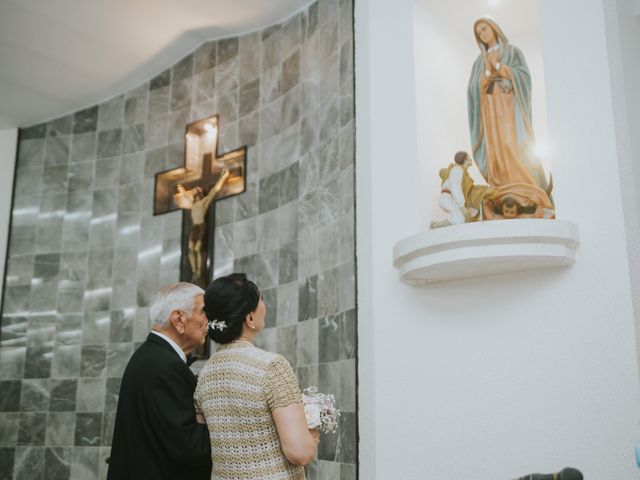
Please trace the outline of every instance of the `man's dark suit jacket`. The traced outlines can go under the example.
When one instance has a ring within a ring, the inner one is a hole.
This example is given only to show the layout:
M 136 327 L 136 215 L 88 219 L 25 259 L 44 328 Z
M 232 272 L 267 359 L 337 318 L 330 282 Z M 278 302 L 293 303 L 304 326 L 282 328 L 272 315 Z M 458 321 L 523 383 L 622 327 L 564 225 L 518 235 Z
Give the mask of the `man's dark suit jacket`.
M 209 435 L 207 426 L 196 422 L 193 397 L 197 379 L 169 343 L 151 332 L 145 343 L 134 352 L 123 374 L 115 422 L 111 453 L 107 478 L 111 480 L 178 479 L 209 480 L 212 466 Z

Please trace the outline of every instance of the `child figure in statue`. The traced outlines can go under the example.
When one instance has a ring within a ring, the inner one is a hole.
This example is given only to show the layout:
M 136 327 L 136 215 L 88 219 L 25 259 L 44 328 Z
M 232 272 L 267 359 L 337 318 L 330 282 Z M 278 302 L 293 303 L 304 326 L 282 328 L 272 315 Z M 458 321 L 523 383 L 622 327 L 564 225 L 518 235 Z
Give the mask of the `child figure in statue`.
M 491 193 L 489 186 L 475 185 L 468 171 L 469 166 L 471 166 L 471 159 L 467 152 L 459 151 L 454 155 L 454 162 L 447 167 L 440 170 L 439 174 L 442 181 L 439 205 L 447 214 L 447 218 L 440 221 L 431 221 L 430 229 L 476 221 L 480 218 L 481 204 L 483 198 Z

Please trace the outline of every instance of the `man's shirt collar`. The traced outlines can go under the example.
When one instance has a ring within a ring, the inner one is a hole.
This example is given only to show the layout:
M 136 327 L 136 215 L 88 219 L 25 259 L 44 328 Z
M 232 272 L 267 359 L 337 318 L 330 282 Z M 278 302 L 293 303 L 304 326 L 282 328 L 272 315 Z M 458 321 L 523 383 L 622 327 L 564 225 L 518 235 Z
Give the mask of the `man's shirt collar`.
M 154 330 L 151 330 L 151 334 L 152 333 L 160 337 L 169 343 L 169 344 L 176 352 L 185 363 L 187 363 L 187 359 L 185 354 L 182 349 L 178 346 L 176 342 L 168 336 L 164 334 Z

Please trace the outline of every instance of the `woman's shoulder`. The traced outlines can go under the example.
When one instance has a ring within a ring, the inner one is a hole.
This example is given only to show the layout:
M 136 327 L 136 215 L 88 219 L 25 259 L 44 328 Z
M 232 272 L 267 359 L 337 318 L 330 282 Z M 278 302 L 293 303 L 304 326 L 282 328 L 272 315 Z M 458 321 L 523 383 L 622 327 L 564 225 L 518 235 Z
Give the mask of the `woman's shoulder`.
M 510 43 L 506 45 L 504 54 L 503 55 L 503 60 L 512 62 L 516 61 L 520 62 L 524 61 L 524 55 L 521 49 L 514 45 Z
M 282 354 L 267 351 L 257 347 L 255 347 L 247 350 L 247 354 L 255 365 L 260 365 L 266 372 L 281 372 L 290 370 L 292 367 L 286 358 Z
M 279 354 L 272 354 L 267 368 L 269 373 L 268 375 L 279 377 L 283 376 L 287 376 L 294 371 L 290 362 L 283 355 Z
M 512 52 L 520 54 L 522 54 L 522 50 L 514 44 L 508 43 L 506 46 L 506 50 Z
M 479 73 L 484 71 L 484 67 L 483 63 L 484 63 L 482 55 L 478 55 L 474 61 L 471 70 L 471 75 L 470 82 L 474 82 L 474 79 L 478 79 L 480 75 L 481 74 Z
M 256 357 L 261 359 L 266 362 L 269 363 L 275 359 L 279 354 L 268 351 L 263 349 L 259 347 L 254 346 L 254 347 L 250 349 L 251 354 Z
M 472 69 L 476 69 L 481 65 L 483 64 L 483 58 L 481 54 L 479 54 L 475 59 L 473 63 Z
M 252 345 L 232 345 L 230 344 L 212 354 L 202 370 L 214 368 L 217 365 L 232 362 L 248 362 L 256 366 L 261 365 L 265 368 L 272 363 L 278 361 L 283 357 L 279 354 L 267 351 Z

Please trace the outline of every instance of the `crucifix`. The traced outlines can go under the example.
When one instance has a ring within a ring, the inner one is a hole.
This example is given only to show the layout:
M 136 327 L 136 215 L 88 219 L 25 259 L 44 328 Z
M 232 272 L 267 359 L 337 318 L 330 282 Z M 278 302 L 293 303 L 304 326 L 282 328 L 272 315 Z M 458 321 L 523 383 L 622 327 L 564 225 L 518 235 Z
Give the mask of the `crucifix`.
M 189 281 L 205 289 L 212 278 L 213 257 L 214 201 L 245 192 L 246 146 L 218 156 L 218 116 L 216 115 L 193 122 L 186 127 L 185 142 L 185 159 L 184 166 L 155 174 L 154 216 L 181 209 L 189 215 L 183 214 L 182 231 L 182 247 L 180 277 L 181 281 Z M 208 348 L 203 352 L 196 352 L 197 356 L 208 357 Z

